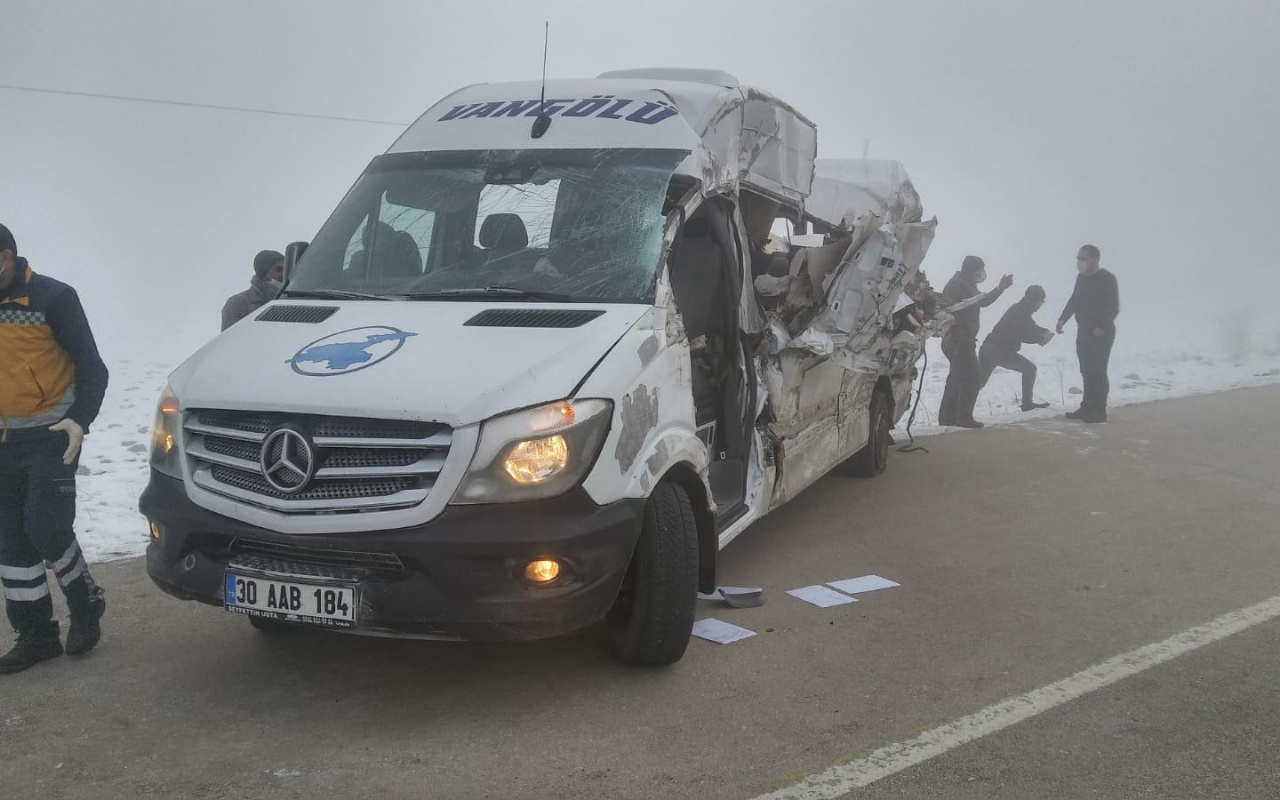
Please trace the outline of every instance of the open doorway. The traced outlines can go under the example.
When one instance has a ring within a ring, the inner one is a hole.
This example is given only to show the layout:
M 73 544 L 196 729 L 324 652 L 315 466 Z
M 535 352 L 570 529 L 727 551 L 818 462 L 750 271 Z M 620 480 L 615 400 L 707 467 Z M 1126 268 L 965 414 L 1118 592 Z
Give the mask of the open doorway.
M 699 435 L 707 445 L 711 457 L 710 478 L 722 526 L 746 512 L 744 501 L 752 431 L 755 384 L 738 320 L 744 273 L 730 202 L 723 198 L 710 198 L 686 220 L 676 240 L 669 263 L 670 285 L 683 319 L 690 346 L 693 398 Z

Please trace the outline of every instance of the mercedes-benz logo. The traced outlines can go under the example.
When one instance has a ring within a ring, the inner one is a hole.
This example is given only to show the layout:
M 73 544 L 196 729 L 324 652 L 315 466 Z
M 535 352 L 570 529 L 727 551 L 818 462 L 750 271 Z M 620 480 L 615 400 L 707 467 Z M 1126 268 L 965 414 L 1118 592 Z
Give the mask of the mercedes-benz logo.
M 315 475 L 317 458 L 312 444 L 304 433 L 292 427 L 282 427 L 271 432 L 264 441 L 260 453 L 260 464 L 264 478 L 274 489 L 287 494 L 295 494 L 306 489 Z

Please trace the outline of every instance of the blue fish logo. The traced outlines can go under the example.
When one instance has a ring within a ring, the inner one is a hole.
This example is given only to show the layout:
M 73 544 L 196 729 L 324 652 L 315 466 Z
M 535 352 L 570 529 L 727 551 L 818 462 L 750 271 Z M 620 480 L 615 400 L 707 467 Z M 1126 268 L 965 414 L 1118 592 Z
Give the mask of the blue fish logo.
M 398 352 L 408 338 L 418 334 L 387 326 L 369 326 L 339 332 L 317 340 L 303 347 L 288 362 L 294 371 L 302 375 L 319 377 L 349 374 L 376 365 Z

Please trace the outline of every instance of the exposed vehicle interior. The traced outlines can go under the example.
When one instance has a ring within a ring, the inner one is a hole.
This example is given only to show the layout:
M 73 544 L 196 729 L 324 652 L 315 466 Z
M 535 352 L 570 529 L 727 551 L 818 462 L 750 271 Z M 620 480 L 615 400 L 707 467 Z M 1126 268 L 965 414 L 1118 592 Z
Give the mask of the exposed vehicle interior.
M 682 316 L 690 347 L 696 424 L 711 453 L 711 484 L 723 525 L 745 512 L 744 500 L 747 464 L 753 427 L 754 387 L 751 359 L 747 357 L 738 317 L 739 302 L 743 288 L 740 249 L 732 220 L 732 206 L 726 198 L 712 198 L 703 203 L 682 226 L 669 260 L 669 277 L 675 300 Z

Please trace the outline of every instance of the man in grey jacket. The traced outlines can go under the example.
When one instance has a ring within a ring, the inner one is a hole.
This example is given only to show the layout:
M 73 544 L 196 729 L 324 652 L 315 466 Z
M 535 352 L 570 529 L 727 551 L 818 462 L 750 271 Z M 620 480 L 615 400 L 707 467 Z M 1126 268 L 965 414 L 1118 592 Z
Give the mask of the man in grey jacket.
M 275 298 L 282 285 L 284 266 L 284 256 L 277 251 L 263 250 L 257 254 L 253 262 L 254 274 L 249 289 L 230 297 L 226 302 L 222 310 L 222 331 L 226 329 Z
M 988 335 L 979 351 L 981 386 L 985 386 L 997 367 L 1019 372 L 1022 377 L 1022 390 L 1021 405 L 1023 412 L 1046 408 L 1050 404 L 1034 402 L 1034 388 L 1037 372 L 1037 366 L 1019 352 L 1023 344 L 1046 344 L 1052 336 L 1051 332 L 1035 323 L 1033 316 L 1044 304 L 1046 297 L 1044 289 L 1037 285 L 1029 286 L 1023 298 L 1012 305 Z
M 964 258 L 961 268 L 946 285 L 943 294 L 943 307 L 954 314 L 955 321 L 942 340 L 942 350 L 951 364 L 938 415 L 938 424 L 980 429 L 984 425 L 974 420 L 973 413 L 981 382 L 976 340 L 980 330 L 980 308 L 990 306 L 1014 282 L 1011 275 L 1003 276 L 995 289 L 983 294 L 978 287 L 987 278 L 984 259 L 971 255 Z

